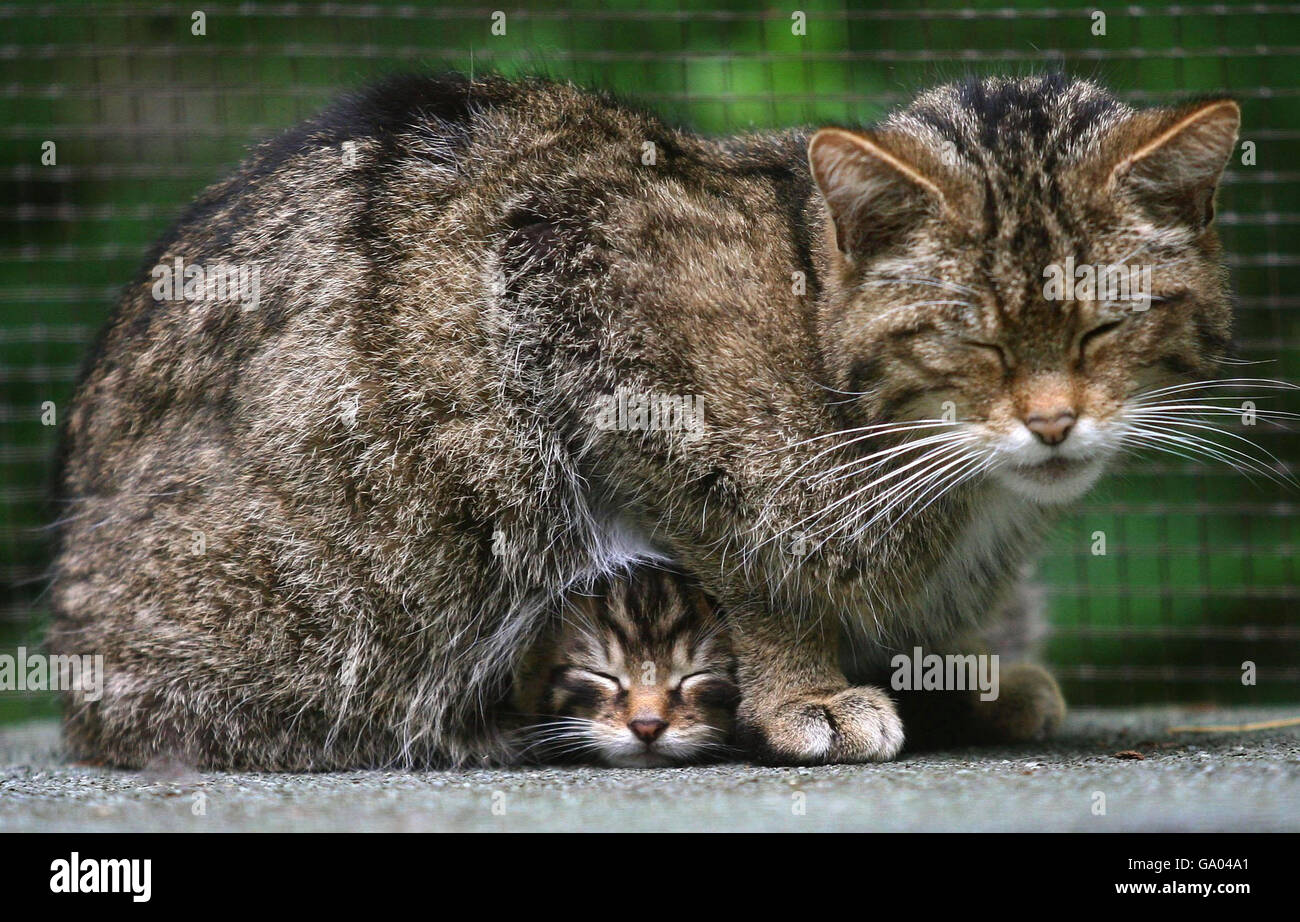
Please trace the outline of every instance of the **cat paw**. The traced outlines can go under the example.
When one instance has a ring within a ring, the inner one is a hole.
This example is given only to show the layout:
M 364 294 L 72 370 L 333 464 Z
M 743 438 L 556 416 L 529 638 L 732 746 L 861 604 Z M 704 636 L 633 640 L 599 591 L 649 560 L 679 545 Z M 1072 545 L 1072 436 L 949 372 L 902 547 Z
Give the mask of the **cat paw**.
M 904 738 L 902 723 L 891 699 L 879 689 L 864 686 L 848 688 L 835 693 L 807 696 L 783 702 L 767 712 L 750 715 L 745 722 L 760 759 L 777 764 L 816 764 L 885 761 L 894 758 L 902 747 Z
M 1030 664 L 1013 664 L 1002 671 L 998 687 L 998 697 L 992 701 L 976 703 L 976 714 L 982 737 L 995 742 L 1022 742 L 1042 739 L 1052 734 L 1064 720 L 1066 705 L 1058 685 L 1053 677 L 1044 668 Z

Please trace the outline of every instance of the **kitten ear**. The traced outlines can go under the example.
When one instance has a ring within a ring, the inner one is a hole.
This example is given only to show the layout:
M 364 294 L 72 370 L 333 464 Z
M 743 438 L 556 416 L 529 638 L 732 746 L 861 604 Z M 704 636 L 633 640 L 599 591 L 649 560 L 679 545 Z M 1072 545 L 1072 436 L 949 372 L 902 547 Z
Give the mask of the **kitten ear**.
M 1235 147 L 1240 124 L 1240 108 L 1233 100 L 1217 100 L 1174 109 L 1152 110 L 1138 113 L 1122 128 L 1123 144 L 1130 151 L 1120 158 L 1111 173 L 1112 188 L 1128 190 L 1158 220 L 1189 225 L 1198 230 L 1208 226 L 1214 216 L 1214 196 L 1223 171 Z
M 816 131 L 809 144 L 808 153 L 812 174 L 823 195 L 835 227 L 837 247 L 846 257 L 856 260 L 872 253 L 897 237 L 923 215 L 945 204 L 943 192 L 916 162 L 915 152 L 911 158 L 896 150 L 897 146 L 886 133 L 851 132 L 834 127 Z

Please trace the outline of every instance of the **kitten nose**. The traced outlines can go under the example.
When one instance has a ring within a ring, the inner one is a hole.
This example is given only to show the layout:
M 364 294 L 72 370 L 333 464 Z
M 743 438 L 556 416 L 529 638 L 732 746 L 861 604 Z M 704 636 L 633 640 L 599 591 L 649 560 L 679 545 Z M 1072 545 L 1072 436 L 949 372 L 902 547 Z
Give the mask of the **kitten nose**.
M 1076 422 L 1076 414 L 1071 410 L 1059 410 L 1048 413 L 1033 413 L 1024 419 L 1026 427 L 1032 431 L 1040 441 L 1048 445 L 1055 445 L 1064 441 Z
M 633 734 L 639 739 L 647 743 L 653 742 L 661 735 L 668 725 L 664 720 L 656 718 L 654 719 L 637 719 L 630 721 L 628 725 Z

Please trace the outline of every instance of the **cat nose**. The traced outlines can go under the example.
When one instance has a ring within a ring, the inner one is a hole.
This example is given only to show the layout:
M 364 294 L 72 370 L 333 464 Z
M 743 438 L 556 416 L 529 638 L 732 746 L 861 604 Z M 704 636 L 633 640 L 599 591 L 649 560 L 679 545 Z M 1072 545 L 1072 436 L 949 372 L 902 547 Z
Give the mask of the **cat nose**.
M 646 743 L 654 742 L 663 732 L 667 726 L 667 722 L 661 719 L 636 719 L 629 722 L 628 727 L 636 737 Z
M 1071 410 L 1057 410 L 1046 413 L 1032 413 L 1024 419 L 1026 427 L 1043 443 L 1049 445 L 1055 445 L 1064 441 L 1076 422 L 1076 414 Z

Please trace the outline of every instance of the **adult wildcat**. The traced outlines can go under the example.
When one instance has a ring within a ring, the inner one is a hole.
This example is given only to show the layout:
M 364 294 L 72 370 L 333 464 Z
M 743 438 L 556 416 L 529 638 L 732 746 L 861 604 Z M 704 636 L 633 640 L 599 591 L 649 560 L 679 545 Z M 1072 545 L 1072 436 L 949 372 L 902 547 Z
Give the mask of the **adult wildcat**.
M 930 91 L 868 133 L 830 129 L 708 141 L 573 87 L 532 81 L 400 78 L 346 102 L 256 150 L 233 177 L 208 189 L 155 249 L 104 332 L 67 420 L 61 531 L 52 592 L 54 650 L 104 654 L 107 680 L 99 701 L 69 700 L 65 735 L 74 756 L 136 766 L 162 755 L 216 768 L 297 769 L 510 762 L 518 753 L 501 721 L 511 673 L 556 598 L 636 561 L 670 560 L 695 576 L 726 610 L 738 657 L 739 725 L 753 753 L 780 763 L 890 759 L 904 741 L 896 708 L 880 689 L 847 684 L 837 645 L 841 622 L 856 635 L 854 673 L 883 665 L 893 649 L 960 647 L 1004 602 L 1057 504 L 1081 494 L 1120 447 L 1142 437 L 1130 414 L 1154 389 L 1211 376 L 1229 335 L 1229 304 L 1211 217 L 1214 189 L 1237 136 L 1238 107 L 1226 101 L 1135 112 L 1092 84 L 1052 76 L 968 81 Z M 1084 297 L 1046 298 L 1043 270 L 1066 261 L 1151 267 L 1150 310 Z M 156 296 L 157 270 L 183 264 L 250 270 L 261 291 L 244 304 L 199 283 L 172 301 Z M 605 412 L 614 393 L 638 395 L 638 407 L 693 403 L 696 425 L 646 425 L 647 416 Z

